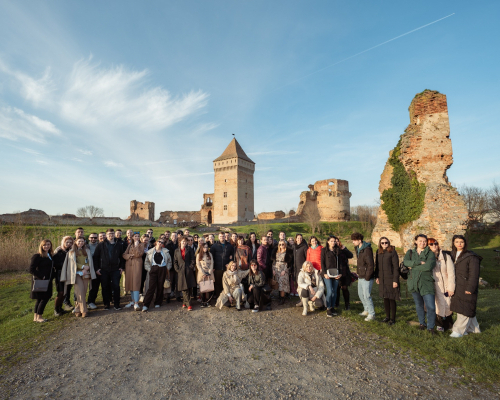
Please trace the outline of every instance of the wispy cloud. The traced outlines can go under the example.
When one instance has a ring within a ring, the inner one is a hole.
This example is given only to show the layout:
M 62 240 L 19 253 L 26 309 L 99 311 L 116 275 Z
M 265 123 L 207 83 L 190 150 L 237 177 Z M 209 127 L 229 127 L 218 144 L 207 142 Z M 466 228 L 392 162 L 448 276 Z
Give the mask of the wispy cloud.
M 78 151 L 84 155 L 91 156 L 93 154 L 92 151 L 88 150 L 78 149 Z
M 166 90 L 161 87 L 147 88 L 146 83 L 147 70 L 139 71 L 127 70 L 123 65 L 112 68 L 106 68 L 97 63 L 93 63 L 90 58 L 76 63 L 69 77 L 67 86 L 60 101 L 60 111 L 62 117 L 72 122 L 88 126 L 98 126 L 128 127 L 155 130 L 167 128 L 206 106 L 208 94 L 200 90 L 174 97 Z
M 40 118 L 34 115 L 28 114 L 18 108 L 10 107 L 5 107 L 0 109 L 0 137 L 15 141 L 22 139 L 27 139 L 32 141 L 41 143 L 45 142 L 47 136 L 58 136 L 62 133 L 54 124 L 49 121 Z
M 105 161 L 104 164 L 105 165 L 108 167 L 113 168 L 122 168 L 123 166 L 123 164 L 112 161 Z

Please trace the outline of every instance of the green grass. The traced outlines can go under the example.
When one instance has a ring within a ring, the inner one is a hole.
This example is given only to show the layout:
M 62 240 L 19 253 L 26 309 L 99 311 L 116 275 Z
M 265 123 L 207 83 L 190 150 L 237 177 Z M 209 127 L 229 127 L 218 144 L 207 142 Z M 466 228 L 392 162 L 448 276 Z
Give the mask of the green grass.
M 469 234 L 470 242 L 469 248 L 484 258 L 481 263 L 482 267 L 480 276 L 490 284 L 495 287 L 500 287 L 500 260 L 499 253 L 494 252 L 495 249 L 500 250 L 500 236 L 488 231 L 484 232 Z
M 384 338 L 385 347 L 393 352 L 402 353 L 408 352 L 429 362 L 435 363 L 444 370 L 450 367 L 457 367 L 463 377 L 461 383 L 468 383 L 473 379 L 478 382 L 495 383 L 500 382 L 500 323 L 498 317 L 500 313 L 500 293 L 498 289 L 480 289 L 477 310 L 477 317 L 482 334 L 471 334 L 459 339 L 448 338 L 451 332 L 442 333 L 432 336 L 425 331 L 421 331 L 409 324 L 410 320 L 418 323 L 415 306 L 410 292 L 406 299 L 406 283 L 403 282 L 401 292 L 402 301 L 397 302 L 396 324 L 392 326 L 379 322 L 385 317 L 383 301 L 378 292 L 378 285 L 374 284 L 372 292 L 377 321 L 365 322 L 362 317 L 357 314 L 363 310 L 361 304 L 352 304 L 360 299 L 357 294 L 357 282 L 350 287 L 351 299 L 351 311 L 341 311 L 341 315 L 360 322 L 361 329 L 380 335 Z M 339 309 L 343 309 L 343 297 Z

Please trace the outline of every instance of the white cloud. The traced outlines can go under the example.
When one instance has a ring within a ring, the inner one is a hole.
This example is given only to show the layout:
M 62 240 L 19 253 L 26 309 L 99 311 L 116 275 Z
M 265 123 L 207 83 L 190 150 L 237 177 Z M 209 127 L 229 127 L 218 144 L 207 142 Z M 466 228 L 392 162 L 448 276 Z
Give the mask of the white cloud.
M 181 96 L 173 97 L 170 92 L 160 87 L 147 88 L 145 78 L 148 74 L 148 70 L 138 71 L 130 71 L 122 66 L 111 68 L 104 68 L 88 59 L 80 61 L 75 64 L 60 102 L 61 115 L 66 119 L 75 123 L 90 126 L 123 127 L 159 130 L 166 128 L 180 121 L 207 105 L 208 94 L 201 91 L 192 91 Z
M 59 129 L 51 122 L 30 114 L 28 114 L 18 108 L 8 107 L 0 108 L 0 137 L 15 141 L 22 139 L 26 139 L 44 144 L 48 136 L 59 136 L 61 133 Z
M 91 156 L 93 154 L 92 151 L 79 149 L 77 150 L 84 155 Z
M 35 162 L 41 165 L 48 165 L 48 162 L 46 161 L 37 159 L 36 161 L 35 159 Z
M 115 161 L 105 161 L 104 164 L 109 167 L 112 168 L 122 168 L 123 166 L 123 164 L 114 162 Z

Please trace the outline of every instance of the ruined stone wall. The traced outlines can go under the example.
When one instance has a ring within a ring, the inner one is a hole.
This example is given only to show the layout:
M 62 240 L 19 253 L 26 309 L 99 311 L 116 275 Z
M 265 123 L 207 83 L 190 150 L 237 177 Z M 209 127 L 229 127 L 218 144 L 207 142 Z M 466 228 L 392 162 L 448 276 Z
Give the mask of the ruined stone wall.
M 309 185 L 309 191 L 305 191 L 301 193 L 296 215 L 301 216 L 310 212 L 319 211 L 320 221 L 350 221 L 350 200 L 351 194 L 349 191 L 348 181 L 336 179 L 328 179 L 326 180 L 318 181 L 313 185 Z
M 191 221 L 201 223 L 201 215 L 200 211 L 165 211 L 160 213 L 160 217 L 157 221 L 161 223 L 174 224 L 176 223 L 179 224 L 183 222 L 191 222 Z
M 409 108 L 410 123 L 401 138 L 399 159 L 407 172 L 413 171 L 419 183 L 424 183 L 426 187 L 423 210 L 420 216 L 414 221 L 403 226 L 399 232 L 394 231 L 383 208 L 379 208 L 377 223 L 372 234 L 372 241 L 377 242 L 382 235 L 389 238 L 392 244 L 407 250 L 414 246 L 414 236 L 419 233 L 423 233 L 438 240 L 442 248 L 451 249 L 451 239 L 454 234 L 464 234 L 467 217 L 467 210 L 463 200 L 455 188 L 450 185 L 447 178 L 446 172 L 453 163 L 448 113 L 446 96 L 435 91 L 427 90 L 415 96 Z M 387 162 L 381 177 L 379 188 L 380 193 L 392 186 L 393 167 Z
M 4 214 L 0 215 L 0 223 L 9 224 L 37 225 L 49 224 L 50 219 L 49 215 L 40 210 L 30 209 L 28 211 L 12 214 Z
M 138 220 L 143 219 L 151 221 L 154 221 L 155 213 L 155 202 L 148 202 L 142 203 L 135 200 L 130 201 L 130 215 L 127 219 L 134 220 Z
M 274 212 L 263 212 L 258 214 L 257 218 L 260 220 L 271 220 L 282 219 L 286 217 L 286 214 L 282 211 L 278 211 Z

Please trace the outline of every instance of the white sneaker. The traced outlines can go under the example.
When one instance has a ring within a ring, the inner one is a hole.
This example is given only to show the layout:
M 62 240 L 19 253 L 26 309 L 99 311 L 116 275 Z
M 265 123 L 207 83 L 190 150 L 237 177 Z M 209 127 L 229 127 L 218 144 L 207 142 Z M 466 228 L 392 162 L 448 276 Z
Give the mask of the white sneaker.
M 451 335 L 449 336 L 452 338 L 459 338 L 463 336 L 463 335 L 458 333 L 454 331 L 453 331 Z
M 368 316 L 368 311 L 364 311 L 358 315 L 362 316 L 366 316 L 364 317 Z
M 75 314 L 76 310 L 77 309 L 73 308 L 72 313 Z
M 140 302 L 144 302 L 144 295 L 140 295 L 139 303 Z
M 132 301 L 130 302 L 123 307 L 128 308 L 129 308 L 133 306 L 135 303 Z
M 141 308 L 140 307 L 138 304 L 134 304 L 134 310 L 136 311 L 140 311 Z
M 88 306 L 88 308 L 93 310 L 98 308 L 97 307 L 94 303 L 89 303 Z
M 148 307 L 144 306 L 143 305 L 142 312 L 146 312 L 148 309 Z
M 160 305 L 155 305 L 155 308 L 160 308 Z
M 303 316 L 307 316 L 308 314 L 307 308 L 304 308 L 302 314 Z
M 251 311 L 255 313 L 258 312 L 259 312 L 259 306 L 255 306 L 253 310 Z
M 366 321 L 370 321 L 375 320 L 375 315 L 368 315 L 364 320 Z

